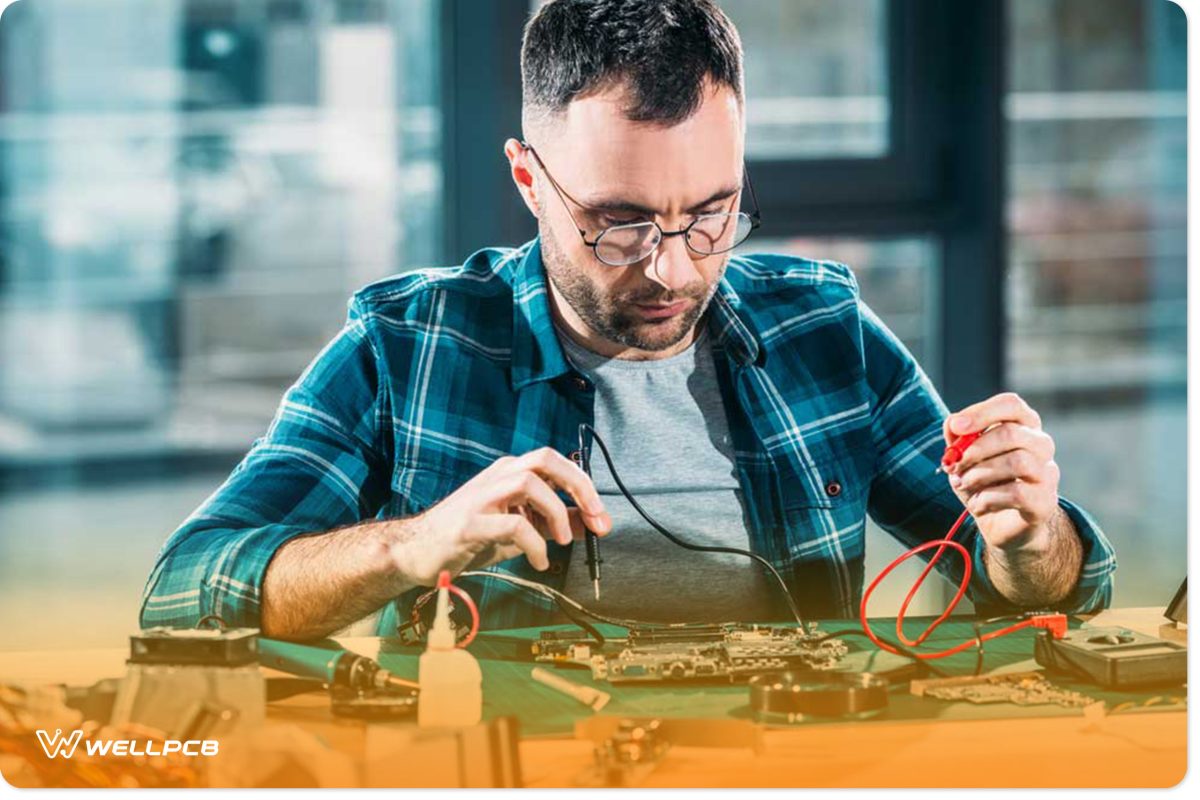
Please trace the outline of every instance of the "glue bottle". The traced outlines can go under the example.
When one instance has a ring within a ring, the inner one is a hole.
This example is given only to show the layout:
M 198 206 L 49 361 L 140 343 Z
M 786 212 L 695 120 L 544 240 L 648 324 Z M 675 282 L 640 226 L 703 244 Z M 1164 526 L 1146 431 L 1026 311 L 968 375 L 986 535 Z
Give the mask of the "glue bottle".
M 450 575 L 448 571 L 441 571 L 438 580 L 435 618 L 428 637 L 427 647 L 419 661 L 419 677 L 418 726 L 423 727 L 465 727 L 479 723 L 482 711 L 482 675 L 477 660 L 464 649 L 456 648 L 456 639 L 449 615 L 449 596 Z

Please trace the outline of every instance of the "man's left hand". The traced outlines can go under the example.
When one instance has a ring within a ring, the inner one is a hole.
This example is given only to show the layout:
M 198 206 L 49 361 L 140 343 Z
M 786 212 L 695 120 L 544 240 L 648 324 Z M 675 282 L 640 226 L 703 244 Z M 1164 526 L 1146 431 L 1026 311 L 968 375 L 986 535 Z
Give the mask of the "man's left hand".
M 974 518 L 981 534 L 991 547 L 1006 550 L 1047 543 L 1051 519 L 1059 512 L 1058 489 L 1060 470 L 1054 460 L 1055 446 L 1053 439 L 1041 429 L 1040 416 L 1016 393 L 1002 393 L 965 408 L 947 418 L 942 425 L 947 446 L 961 435 L 983 430 L 982 435 L 964 451 L 962 459 L 948 470 L 952 488 Z

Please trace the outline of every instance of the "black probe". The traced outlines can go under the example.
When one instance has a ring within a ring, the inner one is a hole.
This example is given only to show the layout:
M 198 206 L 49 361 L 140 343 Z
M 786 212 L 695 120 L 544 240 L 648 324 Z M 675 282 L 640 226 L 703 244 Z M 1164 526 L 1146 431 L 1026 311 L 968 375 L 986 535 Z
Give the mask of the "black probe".
M 595 601 L 600 599 L 601 564 L 602 560 L 599 553 L 598 536 L 589 528 L 585 527 L 585 537 L 586 559 L 589 575 L 593 585 Z M 585 445 L 585 431 L 590 428 L 585 424 L 580 424 L 578 431 L 579 451 L 579 465 L 586 475 L 591 479 L 590 461 L 587 449 Z

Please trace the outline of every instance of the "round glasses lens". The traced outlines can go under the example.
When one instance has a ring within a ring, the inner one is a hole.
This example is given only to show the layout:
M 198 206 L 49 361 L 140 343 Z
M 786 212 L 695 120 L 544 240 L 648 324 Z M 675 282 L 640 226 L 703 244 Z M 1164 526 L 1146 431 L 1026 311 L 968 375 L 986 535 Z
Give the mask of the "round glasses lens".
M 734 213 L 705 215 L 698 217 L 689 230 L 687 237 L 688 243 L 696 252 L 704 254 L 715 254 L 730 250 L 743 242 L 749 235 L 753 226 L 751 218 L 747 213 Z
M 642 260 L 657 246 L 661 238 L 660 228 L 651 223 L 639 223 L 612 227 L 604 231 L 597 240 L 595 248 L 597 257 L 605 263 L 616 266 L 627 265 Z

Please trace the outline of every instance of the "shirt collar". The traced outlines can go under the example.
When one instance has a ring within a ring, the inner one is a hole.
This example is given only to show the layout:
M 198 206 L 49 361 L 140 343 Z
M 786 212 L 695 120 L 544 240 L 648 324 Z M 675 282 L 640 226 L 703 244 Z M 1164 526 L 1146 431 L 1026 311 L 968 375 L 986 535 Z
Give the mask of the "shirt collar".
M 541 256 L 540 237 L 522 247 L 527 251 L 514 263 L 512 279 L 513 311 L 512 380 L 513 389 L 518 390 L 534 382 L 553 379 L 569 372 L 569 367 L 556 334 L 551 314 L 547 285 Z
M 729 351 L 737 363 L 741 366 L 752 364 L 760 366 L 765 362 L 766 350 L 761 345 L 740 296 L 729 281 L 728 268 L 721 279 L 710 304 L 709 315 L 710 332 L 714 335 L 718 345 Z
M 520 248 L 525 253 L 512 259 L 513 323 L 512 369 L 512 386 L 516 391 L 535 382 L 553 379 L 570 372 L 570 366 L 563 352 L 552 318 L 540 242 L 538 237 Z M 710 332 L 718 346 L 727 350 L 740 365 L 761 364 L 766 356 L 747 318 L 739 295 L 724 274 L 719 283 L 707 315 Z

